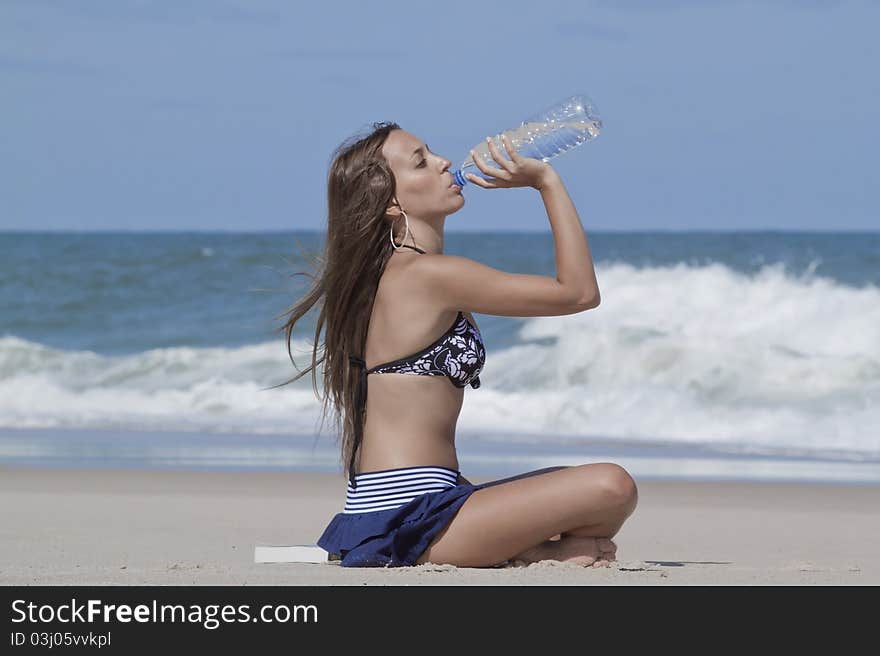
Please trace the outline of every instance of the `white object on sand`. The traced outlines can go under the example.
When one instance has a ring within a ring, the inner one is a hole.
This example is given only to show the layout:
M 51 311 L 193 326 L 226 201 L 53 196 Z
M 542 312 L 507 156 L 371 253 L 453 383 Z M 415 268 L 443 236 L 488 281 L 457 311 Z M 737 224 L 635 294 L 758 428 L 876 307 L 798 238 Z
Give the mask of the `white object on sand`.
M 318 545 L 256 545 L 254 553 L 254 563 L 334 563 L 341 559 L 338 555 L 329 553 Z

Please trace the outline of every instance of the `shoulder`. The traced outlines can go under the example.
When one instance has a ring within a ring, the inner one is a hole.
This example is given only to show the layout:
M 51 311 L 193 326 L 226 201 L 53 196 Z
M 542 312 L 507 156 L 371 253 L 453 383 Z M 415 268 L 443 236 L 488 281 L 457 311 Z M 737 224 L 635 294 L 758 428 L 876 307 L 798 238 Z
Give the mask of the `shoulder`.
M 418 257 L 416 261 L 410 262 L 409 274 L 423 284 L 439 284 L 445 279 L 453 278 L 463 281 L 472 280 L 489 270 L 486 266 L 474 260 L 462 256 L 446 254 L 425 254 Z
M 400 287 L 407 288 L 417 287 L 423 285 L 426 274 L 425 263 L 426 258 L 438 257 L 430 254 L 420 254 L 414 251 L 403 251 L 393 254 L 387 262 L 382 273 L 382 284 L 396 288 Z
M 454 266 L 456 256 L 428 253 L 422 254 L 412 251 L 412 256 L 404 255 L 396 255 L 391 258 L 383 276 L 383 282 L 391 293 L 398 293 L 408 295 L 418 294 L 422 300 L 434 305 L 440 303 L 438 284 L 443 275 L 443 271 L 448 271 L 450 266 Z

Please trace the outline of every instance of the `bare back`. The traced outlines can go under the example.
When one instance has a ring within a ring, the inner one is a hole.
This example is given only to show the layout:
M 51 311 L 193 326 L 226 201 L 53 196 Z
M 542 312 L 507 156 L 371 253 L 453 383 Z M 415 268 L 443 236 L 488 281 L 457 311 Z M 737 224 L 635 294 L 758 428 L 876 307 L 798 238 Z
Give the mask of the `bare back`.
M 430 465 L 459 469 L 454 441 L 457 421 L 463 402 L 464 388 L 458 388 L 444 376 L 418 376 L 395 373 L 368 376 L 368 390 L 363 437 L 355 473 L 369 472 L 402 467 Z M 420 255 L 414 251 L 406 252 L 400 251 L 391 256 L 380 279 L 367 333 L 364 358 L 368 367 L 406 357 L 423 349 L 440 337 L 456 317 L 457 310 L 447 309 L 423 285 L 417 286 L 407 274 L 407 269 Z M 477 326 L 470 312 L 464 312 L 465 319 Z

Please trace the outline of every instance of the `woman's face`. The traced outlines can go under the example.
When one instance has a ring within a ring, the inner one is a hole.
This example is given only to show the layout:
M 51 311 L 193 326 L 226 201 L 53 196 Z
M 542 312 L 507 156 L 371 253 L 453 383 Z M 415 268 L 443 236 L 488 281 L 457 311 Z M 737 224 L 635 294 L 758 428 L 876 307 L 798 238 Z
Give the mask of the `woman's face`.
M 382 154 L 396 176 L 396 199 L 406 213 L 421 218 L 445 217 L 461 208 L 465 202 L 461 190 L 451 186 L 454 180 L 449 168 L 452 164 L 449 160 L 431 152 L 426 144 L 413 134 L 401 129 L 395 129 L 390 132 L 382 148 Z

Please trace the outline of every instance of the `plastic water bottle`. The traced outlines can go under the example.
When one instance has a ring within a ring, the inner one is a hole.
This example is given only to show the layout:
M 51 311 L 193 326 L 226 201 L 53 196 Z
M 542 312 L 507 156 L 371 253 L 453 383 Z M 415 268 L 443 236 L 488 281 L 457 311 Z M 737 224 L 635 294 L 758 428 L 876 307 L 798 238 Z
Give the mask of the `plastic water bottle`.
M 494 136 L 493 140 L 500 153 L 507 155 L 501 138 L 505 134 L 520 155 L 546 161 L 581 144 L 598 136 L 602 127 L 602 123 L 591 100 L 584 93 L 569 97 L 524 120 L 521 125 Z M 462 187 L 467 183 L 466 173 L 472 173 L 485 179 L 493 177 L 483 173 L 474 163 L 472 157 L 468 156 L 453 174 L 456 184 Z M 488 143 L 484 140 L 473 149 L 488 165 L 497 168 L 504 169 L 494 161 L 489 151 Z

